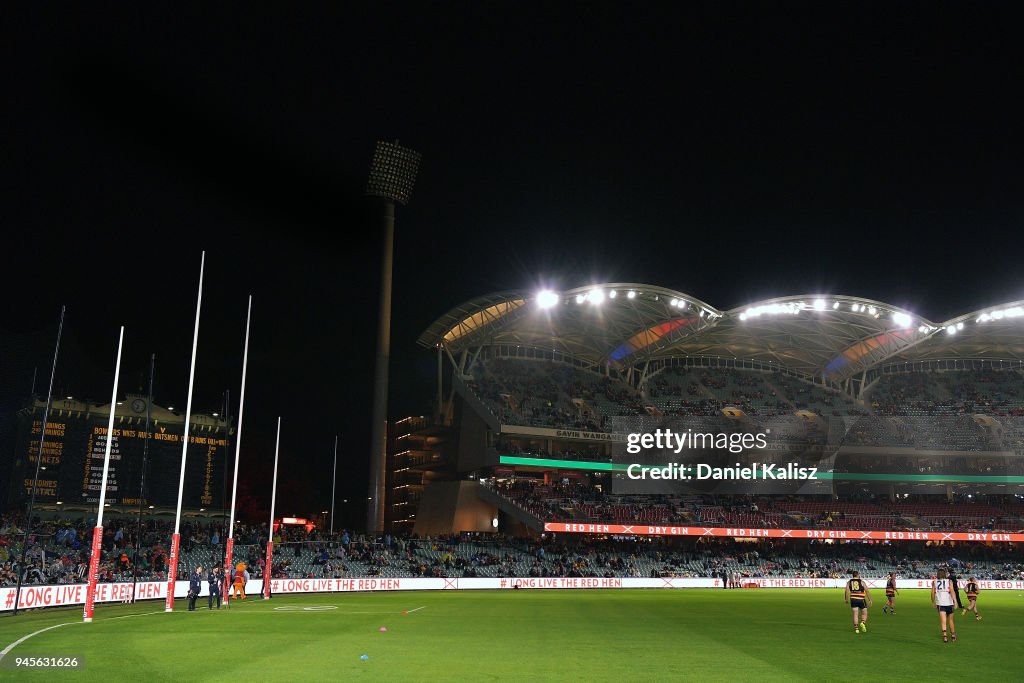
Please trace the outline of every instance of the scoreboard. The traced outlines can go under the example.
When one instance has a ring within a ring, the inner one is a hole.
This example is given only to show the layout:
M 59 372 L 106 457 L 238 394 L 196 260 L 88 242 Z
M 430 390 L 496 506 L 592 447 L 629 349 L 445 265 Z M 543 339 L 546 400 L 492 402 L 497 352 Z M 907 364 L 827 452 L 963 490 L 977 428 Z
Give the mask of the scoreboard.
M 98 504 L 106 446 L 109 435 L 111 448 L 105 501 L 113 505 L 137 506 L 141 504 L 162 507 L 176 506 L 183 446 L 184 423 L 155 422 L 149 431 L 144 500 L 139 499 L 147 437 L 144 420 L 115 416 L 113 433 L 108 435 L 108 415 L 101 413 L 86 415 L 69 411 L 53 411 L 46 427 L 36 500 L 40 502 L 62 502 L 66 505 Z M 186 508 L 220 507 L 222 503 L 227 442 L 224 425 L 216 427 L 194 424 L 190 430 L 182 505 Z M 20 415 L 15 456 L 14 499 L 31 496 L 43 425 L 41 411 Z

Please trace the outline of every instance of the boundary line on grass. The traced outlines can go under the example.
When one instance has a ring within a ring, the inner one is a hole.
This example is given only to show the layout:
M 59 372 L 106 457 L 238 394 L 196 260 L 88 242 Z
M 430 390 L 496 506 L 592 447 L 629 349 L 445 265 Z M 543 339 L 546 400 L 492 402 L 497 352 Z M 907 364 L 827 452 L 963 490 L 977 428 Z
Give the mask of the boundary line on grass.
M 408 610 L 408 613 L 412 614 L 411 613 L 424 609 L 426 606 L 422 606 L 412 610 Z
M 54 625 L 34 632 L 22 637 L 9 645 L 0 652 L 0 661 L 12 650 L 18 645 L 34 636 L 56 628 L 76 623 L 82 623 L 80 622 L 65 622 L 65 623 Z
M 2 660 L 9 652 L 22 643 L 35 636 L 44 632 L 64 626 L 82 623 L 83 622 L 66 622 L 61 624 L 57 624 L 31 633 L 15 641 L 2 650 L 0 650 L 0 660 Z M 106 621 L 158 614 L 163 614 L 164 610 L 159 612 L 154 612 L 113 617 L 97 620 L 96 624 Z

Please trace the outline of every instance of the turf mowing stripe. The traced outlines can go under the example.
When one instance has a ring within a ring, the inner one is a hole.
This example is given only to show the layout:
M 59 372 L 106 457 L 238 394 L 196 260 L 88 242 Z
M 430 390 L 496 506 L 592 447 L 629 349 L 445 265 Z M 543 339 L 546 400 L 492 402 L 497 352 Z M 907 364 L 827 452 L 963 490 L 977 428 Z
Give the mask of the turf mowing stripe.
M 0 652 L 0 660 L 10 652 L 13 648 L 32 637 L 47 631 L 74 623 L 83 623 L 81 622 L 67 622 L 65 623 L 59 624 L 42 629 L 27 635 L 14 642 L 1 651 Z

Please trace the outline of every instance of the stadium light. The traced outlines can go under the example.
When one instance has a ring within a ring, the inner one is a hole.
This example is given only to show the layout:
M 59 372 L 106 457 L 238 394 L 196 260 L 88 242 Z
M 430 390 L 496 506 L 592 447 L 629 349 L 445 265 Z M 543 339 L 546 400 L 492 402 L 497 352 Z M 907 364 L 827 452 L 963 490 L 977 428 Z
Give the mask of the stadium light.
M 396 142 L 378 141 L 372 160 L 366 190 L 366 195 L 381 199 L 384 234 L 384 242 L 381 281 L 378 336 L 375 363 L 374 397 L 371 428 L 369 498 L 367 528 L 371 533 L 383 532 L 384 526 L 386 489 L 388 377 L 390 354 L 392 282 L 396 204 L 407 205 L 417 177 L 421 158 L 419 152 L 401 146 Z
M 609 294 L 609 298 L 614 299 L 617 297 L 617 291 L 615 290 L 611 290 Z
M 910 315 L 900 312 L 894 312 L 892 315 L 892 319 L 895 324 L 902 329 L 906 329 L 912 327 L 912 319 Z
M 763 305 L 746 309 L 746 311 L 739 316 L 742 321 L 752 317 L 758 317 L 765 314 L 778 315 L 785 314 L 796 315 L 807 307 L 806 302 L 801 301 L 797 302 L 777 303 Z
M 825 310 L 826 306 L 826 301 L 822 299 L 818 299 L 814 301 L 814 309 L 817 311 L 821 311 Z
M 1024 316 L 1024 307 L 1020 306 L 1015 306 L 1003 309 L 999 309 L 981 314 L 976 320 L 977 323 L 986 323 L 995 320 L 1002 320 L 1006 318 L 1015 318 Z
M 627 294 L 627 298 L 630 299 L 634 299 L 636 296 L 636 292 L 632 290 L 629 290 Z
M 956 326 L 957 330 L 962 330 L 964 326 L 964 324 L 961 320 L 961 322 L 958 322 Z
M 675 298 L 671 299 L 670 304 L 672 307 L 677 307 L 679 303 L 679 299 Z
M 955 335 L 957 330 L 956 326 L 954 325 L 950 325 L 946 327 L 946 329 L 947 333 L 951 335 Z
M 834 309 L 832 310 L 837 310 L 840 306 L 840 304 L 837 300 L 837 302 L 834 302 L 832 308 Z
M 577 304 L 581 304 L 585 302 L 587 298 L 586 295 L 582 294 L 578 294 L 576 297 L 576 302 Z
M 590 292 L 588 297 L 591 304 L 594 305 L 599 305 L 603 303 L 605 299 L 605 293 L 600 289 L 595 289 Z
M 550 290 L 543 290 L 537 294 L 537 303 L 540 308 L 545 309 L 553 307 L 558 303 L 559 299 L 558 295 L 554 292 Z
M 401 146 L 396 142 L 378 142 L 375 149 L 366 190 L 366 195 L 378 197 L 405 205 L 408 204 L 417 175 L 422 154 Z

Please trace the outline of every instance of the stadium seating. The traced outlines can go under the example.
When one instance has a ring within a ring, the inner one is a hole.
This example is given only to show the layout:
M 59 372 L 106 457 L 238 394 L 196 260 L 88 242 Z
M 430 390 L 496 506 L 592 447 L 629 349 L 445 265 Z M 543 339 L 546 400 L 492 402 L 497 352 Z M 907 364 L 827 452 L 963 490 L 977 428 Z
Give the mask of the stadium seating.
M 958 371 L 885 374 L 868 389 L 861 403 L 844 394 L 780 372 L 727 368 L 670 367 L 652 377 L 639 391 L 619 380 L 555 362 L 517 359 L 486 359 L 471 366 L 468 386 L 503 424 L 608 431 L 613 417 L 652 414 L 673 417 L 708 417 L 721 415 L 723 410 L 732 408 L 755 420 L 788 418 L 797 426 L 796 415 L 815 415 L 825 420 L 834 443 L 865 446 L 914 448 L 919 450 L 972 452 L 1009 449 L 1024 455 L 1024 375 L 1019 371 Z M 974 415 L 987 415 L 998 419 L 996 426 L 981 425 Z M 779 437 L 797 441 L 796 430 Z M 811 441 L 813 429 L 807 426 L 805 437 Z

